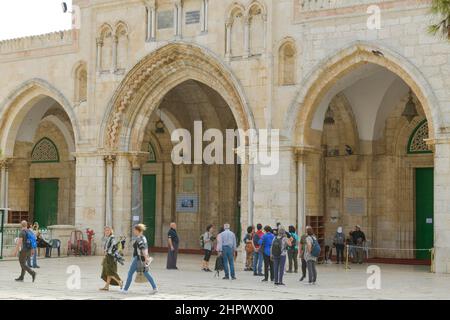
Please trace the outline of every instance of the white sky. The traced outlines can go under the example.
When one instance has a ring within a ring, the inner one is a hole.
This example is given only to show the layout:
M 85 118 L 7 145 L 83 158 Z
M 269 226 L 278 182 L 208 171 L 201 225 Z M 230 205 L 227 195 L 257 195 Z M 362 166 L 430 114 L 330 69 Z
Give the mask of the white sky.
M 14 38 L 47 33 L 62 30 L 71 29 L 71 13 L 63 14 L 62 8 L 61 4 L 63 0 L 0 0 L 0 40 L 10 39 Z M 67 1 L 70 10 L 72 1 Z

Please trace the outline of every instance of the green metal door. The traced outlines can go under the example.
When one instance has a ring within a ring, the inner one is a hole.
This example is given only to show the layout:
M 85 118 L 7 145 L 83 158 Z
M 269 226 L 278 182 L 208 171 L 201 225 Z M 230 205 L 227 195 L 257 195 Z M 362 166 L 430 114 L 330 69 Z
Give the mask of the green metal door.
M 30 223 L 38 222 L 41 228 L 45 228 L 49 226 L 57 224 L 58 200 L 58 179 L 34 179 L 34 220 Z
M 147 227 L 145 234 L 148 240 L 149 246 L 154 246 L 155 242 L 156 216 L 156 175 L 144 175 L 142 180 L 143 186 L 143 191 L 142 189 L 143 197 L 143 222 Z
M 415 191 L 416 203 L 416 249 L 428 249 L 434 246 L 434 168 L 417 168 L 416 171 Z M 416 258 L 423 260 L 430 259 L 430 253 L 426 251 L 417 251 Z

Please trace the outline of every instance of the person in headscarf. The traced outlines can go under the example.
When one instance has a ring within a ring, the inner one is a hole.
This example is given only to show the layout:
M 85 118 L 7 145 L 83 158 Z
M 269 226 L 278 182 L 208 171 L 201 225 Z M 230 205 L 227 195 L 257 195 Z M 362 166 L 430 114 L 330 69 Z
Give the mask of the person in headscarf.
M 112 227 L 105 226 L 104 231 L 104 238 L 105 236 L 104 251 L 105 256 L 102 265 L 102 271 L 101 278 L 106 282 L 105 286 L 99 290 L 105 291 L 109 291 L 110 285 L 115 286 L 119 286 L 121 290 L 123 287 L 123 282 L 120 277 L 117 273 L 117 262 L 114 257 L 114 254 L 117 249 L 117 243 L 114 236 Z
M 336 262 L 337 264 L 342 263 L 343 265 L 344 261 L 344 257 L 345 239 L 345 234 L 343 233 L 343 229 L 340 225 L 337 229 L 336 233 L 333 240 L 333 243 L 336 249 Z

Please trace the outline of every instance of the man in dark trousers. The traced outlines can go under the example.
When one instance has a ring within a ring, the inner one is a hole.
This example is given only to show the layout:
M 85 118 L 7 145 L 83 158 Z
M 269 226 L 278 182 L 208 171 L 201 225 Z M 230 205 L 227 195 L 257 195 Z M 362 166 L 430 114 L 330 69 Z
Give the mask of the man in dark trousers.
M 32 247 L 27 243 L 28 237 L 27 233 L 28 231 L 28 221 L 21 221 L 21 230 L 19 236 L 14 253 L 14 256 L 18 256 L 16 255 L 19 254 L 19 261 L 21 268 L 21 275 L 14 281 L 22 282 L 24 281 L 24 277 L 27 271 L 31 276 L 34 283 L 36 276 L 36 272 L 31 269 L 31 268 L 27 266 L 27 260 L 31 255 Z
M 355 225 L 355 231 L 352 232 L 352 237 L 353 243 L 356 247 L 356 256 L 354 260 L 354 264 L 355 263 L 363 264 L 364 254 L 364 248 L 363 248 L 366 241 L 366 238 L 364 233 L 359 225 Z
M 168 233 L 168 248 L 167 269 L 170 270 L 178 270 L 177 265 L 177 259 L 179 244 L 179 238 L 176 229 L 177 228 L 176 223 L 172 222 L 170 225 L 170 229 Z

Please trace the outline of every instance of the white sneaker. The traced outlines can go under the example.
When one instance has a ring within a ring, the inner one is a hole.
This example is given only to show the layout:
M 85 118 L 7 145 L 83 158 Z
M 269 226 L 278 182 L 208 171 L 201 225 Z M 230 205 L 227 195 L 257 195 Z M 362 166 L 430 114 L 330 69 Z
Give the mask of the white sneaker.
M 149 293 L 152 295 L 154 295 L 158 293 L 159 292 L 157 288 L 155 289 L 154 289 Z
M 123 289 L 119 289 L 121 290 L 119 292 L 123 294 L 128 294 L 128 291 Z

